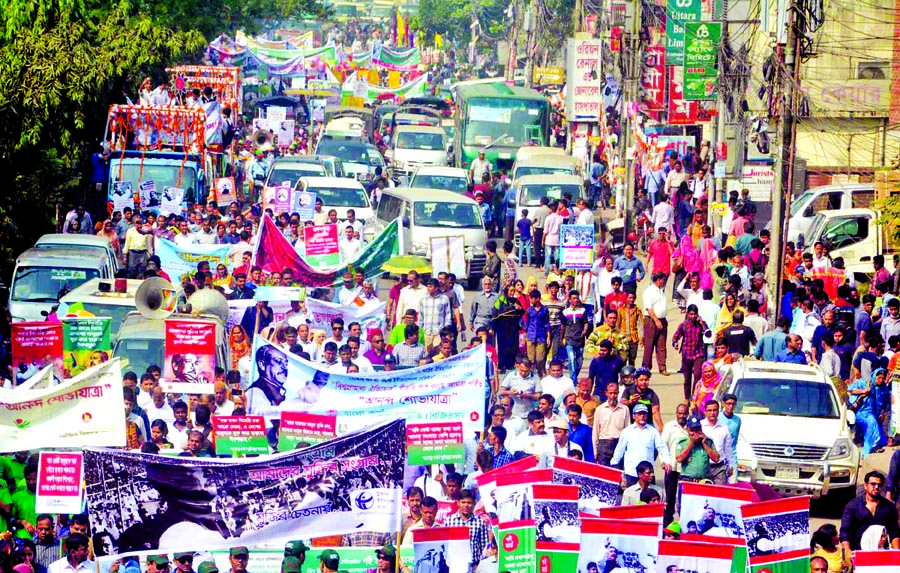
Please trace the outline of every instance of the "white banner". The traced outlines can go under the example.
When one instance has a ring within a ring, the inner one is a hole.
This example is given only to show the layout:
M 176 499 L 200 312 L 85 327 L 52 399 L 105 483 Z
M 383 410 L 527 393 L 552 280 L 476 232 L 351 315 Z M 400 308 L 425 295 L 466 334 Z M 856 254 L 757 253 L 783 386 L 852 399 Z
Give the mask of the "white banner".
M 249 415 L 263 415 L 270 419 L 279 420 L 282 411 L 336 415 L 338 435 L 389 419 L 405 418 L 408 424 L 462 422 L 465 437 L 484 429 L 483 414 L 486 382 L 485 349 L 481 346 L 437 363 L 405 370 L 367 374 L 342 374 L 325 370 L 321 363 L 312 363 L 288 353 L 257 336 L 254 340 L 251 385 L 246 392 Z
M 352 304 L 344 305 L 322 301 L 317 299 L 307 298 L 306 303 L 307 309 L 310 320 L 310 328 L 321 328 L 327 333 L 331 333 L 331 321 L 336 318 L 343 319 L 346 332 L 352 322 L 359 322 L 361 327 L 361 339 L 367 340 L 369 331 L 378 328 L 385 334 L 385 317 L 386 301 L 372 301 L 362 306 Z
M 46 448 L 79 448 L 83 446 L 100 446 L 121 447 L 126 445 L 125 424 L 125 413 L 123 405 L 122 374 L 119 358 L 114 359 L 87 370 L 57 386 L 44 389 L 20 390 L 0 394 L 0 450 L 13 451 Z
M 173 242 L 165 239 L 161 239 L 156 242 L 156 254 L 160 257 L 161 267 L 169 276 L 173 284 L 178 285 L 187 277 L 192 277 L 197 270 L 197 263 L 204 260 L 209 262 L 210 270 L 214 273 L 217 265 L 222 262 L 228 267 L 229 273 L 233 268 L 233 262 L 227 258 L 232 245 L 215 245 L 193 244 L 188 247 L 180 247 Z

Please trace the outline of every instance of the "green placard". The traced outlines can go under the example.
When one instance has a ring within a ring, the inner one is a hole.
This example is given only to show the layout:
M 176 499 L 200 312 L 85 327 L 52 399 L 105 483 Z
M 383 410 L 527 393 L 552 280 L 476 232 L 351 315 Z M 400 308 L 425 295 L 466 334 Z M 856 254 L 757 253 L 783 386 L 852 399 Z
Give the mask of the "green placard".
M 684 22 L 698 22 L 701 17 L 701 0 L 668 0 L 667 5 L 666 32 L 666 65 L 675 66 L 684 65 L 684 55 L 685 51 L 684 40 Z
M 566 544 L 549 543 L 537 548 L 536 552 L 537 566 L 537 573 L 576 573 L 579 559 L 579 550 L 574 550 L 561 548 L 558 546 Z
M 408 466 L 422 465 L 454 463 L 463 463 L 465 459 L 461 421 L 445 423 L 407 424 L 407 438 Z
M 511 573 L 536 573 L 536 531 L 534 521 L 528 522 L 516 522 L 515 528 L 503 524 L 499 525 L 499 539 L 498 566 L 499 570 Z
M 85 317 L 81 318 L 63 318 L 63 342 L 64 372 L 66 378 L 74 377 L 86 369 L 106 361 L 111 357 L 111 350 L 110 333 L 111 319 L 107 317 Z
M 722 24 L 717 22 L 686 22 L 684 26 L 684 66 L 683 99 L 687 101 L 715 101 L 718 97 L 718 79 L 717 54 L 721 39 Z

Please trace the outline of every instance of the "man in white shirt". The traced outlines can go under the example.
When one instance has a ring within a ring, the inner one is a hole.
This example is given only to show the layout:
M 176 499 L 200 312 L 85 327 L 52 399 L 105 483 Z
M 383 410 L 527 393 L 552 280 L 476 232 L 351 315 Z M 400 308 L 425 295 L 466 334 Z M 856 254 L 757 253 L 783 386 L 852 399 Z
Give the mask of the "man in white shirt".
M 532 363 L 528 358 L 524 358 L 516 365 L 516 369 L 509 372 L 501 383 L 500 396 L 513 398 L 512 415 L 525 420 L 534 408 L 534 401 L 538 399 L 541 394 L 538 390 L 539 380 L 532 370 Z
M 226 385 L 221 382 L 217 382 L 214 387 L 215 405 L 216 406 L 214 416 L 231 416 L 234 409 L 234 402 L 228 399 L 228 391 Z
M 195 242 L 198 244 L 212 245 L 217 243 L 217 235 L 212 226 L 212 221 L 211 217 L 206 217 L 201 224 L 201 229 L 195 233 Z
M 347 339 L 344 335 L 345 324 L 343 319 L 339 317 L 335 317 L 331 322 L 332 336 L 326 339 L 323 343 L 334 342 L 338 349 L 345 344 Z
M 660 202 L 652 208 L 651 219 L 652 229 L 657 230 L 662 227 L 666 229 L 670 235 L 675 236 L 675 213 L 674 208 L 670 201 L 668 196 L 663 195 Z M 669 174 L 674 173 L 674 171 Z
M 666 192 L 670 198 L 671 197 L 676 195 L 682 183 L 686 182 L 687 175 L 683 170 L 682 161 L 676 160 L 674 165 L 674 169 L 670 171 L 666 179 Z
M 472 175 L 472 181 L 477 183 L 482 181 L 482 177 L 486 172 L 489 173 L 492 171 L 492 165 L 485 157 L 485 152 L 483 149 L 479 149 L 477 158 L 473 160 L 470 167 L 470 171 Z
M 540 384 L 540 394 L 548 394 L 553 397 L 555 404 L 560 404 L 564 393 L 568 390 L 574 391 L 574 384 L 571 378 L 564 374 L 562 363 L 554 359 L 550 366 L 548 375 L 541 379 Z
M 88 539 L 84 535 L 76 534 L 72 534 L 65 541 L 65 557 L 51 563 L 47 569 L 48 573 L 91 573 L 95 571 L 95 566 L 94 562 L 88 559 Z
M 703 432 L 713 443 L 720 457 L 720 461 L 716 463 L 710 462 L 712 480 L 715 484 L 736 483 L 736 453 L 732 445 L 731 432 L 727 425 L 719 421 L 720 406 L 718 400 L 711 400 L 706 403 L 705 410 L 705 417 L 701 422 Z
M 347 220 L 343 223 L 344 227 L 349 226 L 353 227 L 355 236 L 358 236 L 360 241 L 364 240 L 364 225 L 362 221 L 356 218 L 355 211 L 354 209 L 347 209 Z
M 545 421 L 543 415 L 539 412 L 533 411 L 528 413 L 528 429 L 517 437 L 513 446 L 513 450 L 540 457 L 553 453 L 555 442 L 552 436 L 545 431 Z
M 408 274 L 408 284 L 400 290 L 395 317 L 395 324 L 400 323 L 407 309 L 411 309 L 418 312 L 421 300 L 427 295 L 427 290 L 425 286 L 421 284 L 418 272 L 411 270 Z
M 352 273 L 349 270 L 344 273 L 342 286 L 338 289 L 333 302 L 336 302 L 343 305 L 349 305 L 361 294 L 362 290 L 360 286 L 357 283 Z
M 594 215 L 584 199 L 579 199 L 576 203 L 580 210 L 575 224 L 582 225 L 588 225 L 593 227 L 594 223 Z
M 339 242 L 339 248 L 341 256 L 341 260 L 345 263 L 354 260 L 362 249 L 362 244 L 360 240 L 355 238 L 354 226 L 349 224 L 345 226 L 345 236 Z
M 166 397 L 161 387 L 157 386 L 152 391 L 152 399 L 146 409 L 147 416 L 151 423 L 155 420 L 159 419 L 165 421 L 167 425 L 172 425 L 175 421 L 174 412 L 166 401 Z
M 650 369 L 654 347 L 656 350 L 656 357 L 659 371 L 662 375 L 667 376 L 666 361 L 667 320 L 668 302 L 664 291 L 667 275 L 659 272 L 651 276 L 652 284 L 646 288 L 643 294 L 644 328 L 644 342 L 643 367 Z
M 558 456 L 569 457 L 570 452 L 575 451 L 581 452 L 583 460 L 584 453 L 582 448 L 577 444 L 569 440 L 569 427 L 567 421 L 561 418 L 556 418 L 545 424 L 550 428 L 554 440 L 552 454 Z
M 696 305 L 699 310 L 703 297 L 703 292 L 700 286 L 700 278 L 698 273 L 689 273 L 678 286 L 677 293 L 685 299 L 685 307 L 692 305 Z
M 196 237 L 190 232 L 187 221 L 183 220 L 179 222 L 178 227 L 179 233 L 173 238 L 173 242 L 177 245 L 183 247 L 191 245 L 196 243 Z

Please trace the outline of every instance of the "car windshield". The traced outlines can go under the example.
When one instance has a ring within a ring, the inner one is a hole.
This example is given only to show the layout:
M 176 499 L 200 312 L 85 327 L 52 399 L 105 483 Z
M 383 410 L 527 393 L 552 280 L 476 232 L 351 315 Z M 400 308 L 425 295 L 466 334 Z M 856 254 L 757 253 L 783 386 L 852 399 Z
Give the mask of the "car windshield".
M 838 407 L 833 390 L 827 383 L 811 381 L 757 378 L 738 380 L 734 390 L 741 413 L 805 417 L 828 418 L 839 418 Z
M 427 227 L 476 228 L 482 228 L 483 226 L 478 206 L 473 204 L 419 201 L 415 203 L 414 214 L 415 225 Z
M 310 186 L 306 190 L 311 193 L 315 193 L 317 200 L 321 199 L 324 207 L 346 207 L 351 208 L 370 207 L 363 188 L 345 187 Z
M 64 292 L 68 292 L 79 286 L 88 280 L 99 277 L 98 269 L 78 268 L 67 268 L 20 266 L 16 270 L 13 280 L 12 300 L 23 302 L 56 302 Z
M 416 175 L 410 185 L 410 187 L 416 187 L 425 188 L 446 190 L 462 194 L 466 193 L 468 189 L 468 183 L 466 177 L 459 177 L 424 174 L 422 175 Z
M 538 184 L 522 185 L 522 204 L 526 206 L 539 206 L 541 197 L 546 197 L 551 200 L 559 200 L 565 194 L 570 194 L 572 199 L 576 199 L 580 197 L 582 193 L 581 187 L 574 185 Z
M 345 141 L 330 139 L 323 139 L 319 145 L 317 150 L 317 154 L 326 155 L 331 155 L 337 157 L 346 163 L 353 163 L 368 164 L 369 160 L 369 155 L 366 145 L 355 143 L 349 143 Z
M 556 166 L 521 166 L 516 169 L 514 176 L 516 179 L 530 175 L 570 175 L 574 174 L 574 170 L 570 167 Z
M 275 165 L 267 180 L 266 186 L 275 186 L 280 185 L 284 182 L 289 182 L 289 186 L 293 186 L 299 178 L 311 176 L 328 176 L 323 165 L 316 163 L 292 163 L 281 166 Z
M 805 208 L 809 198 L 813 193 L 809 191 L 806 191 L 796 198 L 792 200 L 790 211 L 790 215 L 793 216 L 798 214 Z
M 403 149 L 426 150 L 444 150 L 443 134 L 424 132 L 402 132 L 398 134 L 397 147 Z
M 163 351 L 165 346 L 162 340 L 154 339 L 144 339 L 137 338 L 131 339 L 118 340 L 115 345 L 113 355 L 124 359 L 123 368 L 127 363 L 127 368 L 136 372 L 143 372 L 151 365 L 159 365 L 164 363 Z
M 148 158 L 143 164 L 127 162 L 122 163 L 120 168 L 118 163 L 114 163 L 110 169 L 114 180 L 118 182 L 131 182 L 133 191 L 139 190 L 141 183 L 153 182 L 152 190 L 148 192 L 147 207 L 158 209 L 161 203 L 162 195 L 166 187 L 175 187 L 185 190 L 184 197 L 188 199 L 194 199 L 197 185 L 196 169 L 190 164 L 185 164 L 182 170 L 181 162 L 174 164 L 155 164 Z

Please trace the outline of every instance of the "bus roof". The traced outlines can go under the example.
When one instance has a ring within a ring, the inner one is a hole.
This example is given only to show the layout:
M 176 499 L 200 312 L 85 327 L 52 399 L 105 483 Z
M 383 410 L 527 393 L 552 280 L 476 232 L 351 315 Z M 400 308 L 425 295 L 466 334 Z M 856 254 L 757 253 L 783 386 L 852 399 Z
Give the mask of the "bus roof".
M 466 99 L 476 97 L 489 97 L 507 99 L 516 99 L 539 100 L 549 104 L 548 99 L 535 90 L 528 88 L 516 86 L 510 86 L 501 82 L 484 84 L 460 85 L 457 88 L 457 97 L 460 99 Z

